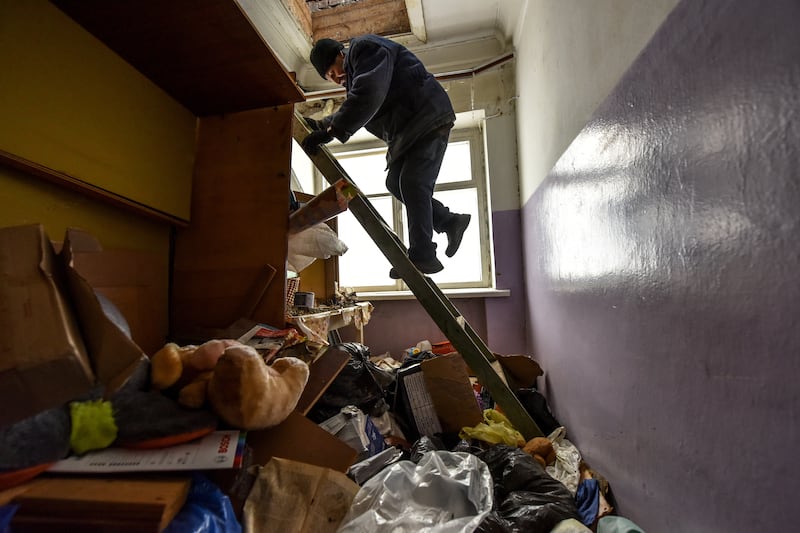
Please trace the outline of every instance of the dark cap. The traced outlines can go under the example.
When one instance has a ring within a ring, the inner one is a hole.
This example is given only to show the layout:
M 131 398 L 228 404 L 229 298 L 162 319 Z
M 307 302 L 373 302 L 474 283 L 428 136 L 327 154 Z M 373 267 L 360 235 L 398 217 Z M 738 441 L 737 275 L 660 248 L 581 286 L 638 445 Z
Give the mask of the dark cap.
M 344 48 L 343 44 L 333 39 L 323 38 L 316 42 L 311 51 L 310 56 L 310 60 L 317 71 L 322 78 L 326 78 L 326 73 L 334 61 L 339 52 Z

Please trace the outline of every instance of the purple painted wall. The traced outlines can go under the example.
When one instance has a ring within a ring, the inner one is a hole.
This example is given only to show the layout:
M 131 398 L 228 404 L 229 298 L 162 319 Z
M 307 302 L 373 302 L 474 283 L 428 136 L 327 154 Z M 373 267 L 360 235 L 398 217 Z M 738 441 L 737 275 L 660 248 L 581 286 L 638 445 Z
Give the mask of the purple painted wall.
M 486 334 L 483 338 L 489 348 L 495 352 L 505 354 L 526 353 L 527 323 L 525 314 L 526 296 L 522 258 L 521 213 L 519 209 L 504 211 L 495 211 L 492 217 L 495 258 L 496 282 L 497 289 L 510 289 L 510 297 L 485 298 L 486 314 Z
M 590 464 L 608 477 L 622 513 L 650 532 L 688 532 L 781 531 L 796 528 L 794 508 L 800 479 L 797 455 L 800 409 L 800 275 L 800 4 L 794 0 L 684 1 L 680 3 L 522 210 L 523 238 L 530 318 L 530 350 L 544 366 L 550 405 Z
M 467 321 L 493 351 L 506 354 L 524 353 L 526 344 L 525 295 L 521 254 L 520 210 L 494 212 L 492 221 L 495 246 L 495 259 L 497 276 L 497 289 L 511 289 L 510 297 L 473 298 L 453 299 L 453 303 Z M 374 356 L 387 352 L 398 357 L 405 349 L 425 339 L 435 342 L 447 340 L 417 300 L 402 300 L 398 301 L 373 301 L 375 309 L 370 322 L 365 329 L 365 342 Z M 355 340 L 355 332 L 349 327 L 341 332 L 343 340 Z

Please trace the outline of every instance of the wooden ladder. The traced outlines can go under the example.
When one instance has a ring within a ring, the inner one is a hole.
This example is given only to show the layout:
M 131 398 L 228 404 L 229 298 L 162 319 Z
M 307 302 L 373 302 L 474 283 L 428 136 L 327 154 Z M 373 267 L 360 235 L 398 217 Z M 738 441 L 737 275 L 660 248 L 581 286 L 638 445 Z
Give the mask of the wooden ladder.
M 407 250 L 404 244 L 386 223 L 327 149 L 322 146 L 320 151 L 310 158 L 329 183 L 333 184 L 342 178 L 353 185 L 358 192 L 349 202 L 349 209 L 391 264 L 397 271 L 429 315 L 476 375 L 481 384 L 487 387 L 492 397 L 517 430 L 527 439 L 544 435 L 516 396 L 494 370 L 490 363 L 496 358 L 452 303 L 432 280 L 420 272 L 407 257 Z M 293 127 L 293 137 L 299 144 L 310 132 L 301 116 L 295 112 Z

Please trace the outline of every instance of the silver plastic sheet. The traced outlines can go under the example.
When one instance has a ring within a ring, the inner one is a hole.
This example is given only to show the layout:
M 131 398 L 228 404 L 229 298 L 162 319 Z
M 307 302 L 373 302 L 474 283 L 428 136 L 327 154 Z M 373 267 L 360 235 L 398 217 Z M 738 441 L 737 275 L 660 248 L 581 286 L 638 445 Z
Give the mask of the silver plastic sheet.
M 472 532 L 491 510 L 493 503 L 492 479 L 487 465 L 475 456 L 464 452 L 431 451 L 424 454 L 418 464 L 408 461 L 401 461 L 387 468 L 366 482 L 358 492 L 338 531 L 344 533 L 451 533 Z

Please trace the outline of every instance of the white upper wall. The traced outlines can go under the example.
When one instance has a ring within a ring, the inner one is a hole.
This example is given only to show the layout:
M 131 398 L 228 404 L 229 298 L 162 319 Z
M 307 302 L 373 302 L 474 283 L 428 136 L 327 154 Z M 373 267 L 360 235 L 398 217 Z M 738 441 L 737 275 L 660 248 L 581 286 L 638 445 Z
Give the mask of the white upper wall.
M 519 11 L 526 0 L 406 0 L 410 10 L 422 11 L 421 18 L 417 12 L 413 19 L 424 19 L 426 38 L 424 43 L 411 34 L 394 38 L 416 53 L 431 72 L 440 73 L 475 68 L 510 50 L 512 46 L 512 36 L 519 23 Z M 286 69 L 296 73 L 298 82 L 307 92 L 333 89 L 334 85 L 321 79 L 308 62 L 308 58 L 312 44 L 282 2 L 274 0 L 237 0 L 243 10 L 281 61 Z
M 528 0 L 520 13 L 521 22 L 514 31 L 517 69 L 517 123 L 521 205 L 524 205 L 564 151 L 580 131 L 679 0 Z
M 492 182 L 502 176 L 503 187 L 492 187 L 496 191 L 505 190 L 509 179 L 518 179 L 518 186 L 511 187 L 508 194 L 493 194 L 494 210 L 516 209 L 525 203 L 671 10 L 680 0 L 413 0 L 408 3 L 422 8 L 428 41 L 423 43 L 410 35 L 396 39 L 413 50 L 433 73 L 474 69 L 515 49 L 516 83 L 494 82 L 494 75 L 485 73 L 471 82 L 450 83 L 448 88 L 459 112 L 487 105 L 486 116 L 498 118 L 494 127 L 487 129 Z M 243 9 L 288 69 L 297 73 L 300 84 L 309 92 L 337 87 L 320 78 L 306 60 L 311 45 L 282 4 L 273 0 L 238 0 Z M 516 137 L 519 157 L 509 158 L 509 136 Z M 504 146 L 503 158 L 495 159 L 493 147 Z M 507 121 L 516 111 L 516 129 Z M 470 88 L 459 96 L 459 86 Z M 494 137 L 503 141 L 495 144 Z

